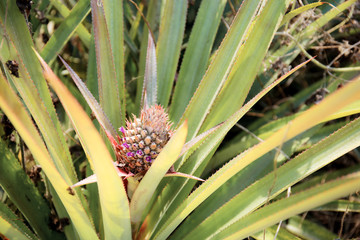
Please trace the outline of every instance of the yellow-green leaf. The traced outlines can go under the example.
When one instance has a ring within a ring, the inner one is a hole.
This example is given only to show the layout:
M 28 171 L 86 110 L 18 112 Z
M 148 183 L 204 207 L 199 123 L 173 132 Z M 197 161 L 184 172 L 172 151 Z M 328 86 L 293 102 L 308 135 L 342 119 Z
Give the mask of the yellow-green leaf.
M 77 195 L 70 195 L 68 190 L 69 186 L 63 177 L 56 168 L 37 130 L 33 124 L 32 120 L 16 95 L 7 83 L 1 73 L 0 75 L 0 107 L 8 117 L 30 150 L 38 164 L 40 164 L 43 170 L 60 198 L 70 217 L 71 222 L 74 226 L 81 238 L 86 239 L 96 239 L 97 237 L 93 227 Z
M 186 137 L 187 133 L 187 120 L 177 130 L 156 159 L 150 168 L 141 181 L 133 196 L 131 203 L 131 217 L 132 223 L 137 224 L 139 223 L 144 215 L 144 210 L 149 202 L 156 188 L 162 179 L 173 164 L 177 159 L 185 142 Z
M 90 119 L 72 94 L 67 89 L 51 70 L 43 60 L 39 57 L 44 70 L 45 77 L 57 94 L 71 120 L 89 160 L 92 164 L 95 172 L 97 176 L 101 206 L 104 231 L 107 238 L 112 239 L 118 238 L 131 239 L 130 220 L 130 215 L 127 197 L 122 180 L 118 176 L 111 157 L 102 138 Z

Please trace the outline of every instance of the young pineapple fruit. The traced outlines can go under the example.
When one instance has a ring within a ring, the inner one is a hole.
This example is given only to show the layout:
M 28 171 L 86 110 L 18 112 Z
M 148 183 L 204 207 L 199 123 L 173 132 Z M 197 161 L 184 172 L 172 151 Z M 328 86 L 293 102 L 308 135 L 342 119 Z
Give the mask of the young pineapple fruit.
M 116 146 L 116 154 L 120 169 L 121 168 L 127 172 L 136 175 L 144 175 L 170 138 L 172 134 L 170 128 L 172 124 L 169 120 L 168 115 L 162 107 L 157 105 L 143 109 L 141 112 L 140 119 L 133 115 L 133 120 L 127 120 L 126 124 L 126 128 L 122 127 L 119 129 L 122 133 L 123 137 L 119 139 L 120 144 Z

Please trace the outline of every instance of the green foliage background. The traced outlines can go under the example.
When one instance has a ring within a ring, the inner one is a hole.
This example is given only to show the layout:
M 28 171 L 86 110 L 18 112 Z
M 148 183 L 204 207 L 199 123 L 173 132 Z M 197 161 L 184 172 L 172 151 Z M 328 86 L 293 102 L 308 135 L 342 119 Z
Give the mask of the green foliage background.
M 2 0 L 0 4 L 0 117 L 0 239 L 242 239 L 248 237 L 255 239 L 314 239 L 357 238 L 360 233 L 353 221 L 359 217 L 360 161 L 360 128 L 359 29 L 360 9 L 357 0 L 339 0 L 335 1 L 245 0 L 155 0 L 141 1 L 119 0 L 44 0 L 22 1 Z M 132 114 L 139 115 L 144 86 L 148 98 L 166 108 L 174 125 L 175 135 L 140 183 L 133 177 L 126 179 L 119 177 L 113 163 L 115 156 L 104 130 L 109 130 L 113 136 Z M 173 166 L 179 172 L 203 178 L 204 182 L 175 176 L 165 177 L 168 166 Z M 68 187 L 93 174 L 97 176 L 97 183 L 72 189 Z M 91 93 L 80 93 L 73 81 L 83 80 Z M 65 68 L 58 54 L 75 70 Z M 154 38 L 155 48 L 148 44 L 150 36 Z

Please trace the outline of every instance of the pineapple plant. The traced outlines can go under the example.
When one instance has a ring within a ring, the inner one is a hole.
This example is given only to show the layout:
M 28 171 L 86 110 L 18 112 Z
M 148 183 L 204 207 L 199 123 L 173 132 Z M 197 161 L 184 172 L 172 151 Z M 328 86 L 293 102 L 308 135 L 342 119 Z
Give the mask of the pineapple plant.
M 253 239 L 276 238 L 307 239 L 313 237 L 328 239 L 356 237 L 357 231 L 344 232 L 342 227 L 331 230 L 317 224 L 314 231 L 311 227 L 317 217 L 310 214 L 328 211 L 356 213 L 359 205 L 360 173 L 357 161 L 347 167 L 325 171 L 334 161 L 350 152 L 357 158 L 360 143 L 359 64 L 355 61 L 359 50 L 353 39 L 359 35 L 354 22 L 359 13 L 357 0 L 342 0 L 335 3 L 281 0 L 205 1 L 144 1 L 98 0 L 61 1 L 53 0 L 13 1 L 0 1 L 0 60 L 2 64 L 0 79 L 0 107 L 3 118 L 1 125 L 4 130 L 0 144 L 0 239 Z M 324 64 L 324 56 L 335 43 L 338 53 L 328 65 Z M 309 65 L 322 74 L 312 75 L 304 69 Z M 298 93 L 293 96 L 289 93 L 293 84 Z M 350 222 L 341 221 L 341 226 L 353 227 Z M 340 42 L 345 35 L 351 42 Z M 34 171 L 25 171 L 35 165 Z M 11 125 L 15 128 L 8 134 Z

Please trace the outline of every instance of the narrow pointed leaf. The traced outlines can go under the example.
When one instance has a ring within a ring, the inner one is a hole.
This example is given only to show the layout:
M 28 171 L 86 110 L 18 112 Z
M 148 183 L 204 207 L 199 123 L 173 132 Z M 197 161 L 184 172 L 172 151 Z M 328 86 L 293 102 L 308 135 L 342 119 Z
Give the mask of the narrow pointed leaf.
M 313 3 L 307 4 L 303 6 L 299 7 L 292 11 L 286 14 L 283 18 L 279 26 L 281 26 L 286 23 L 290 21 L 291 19 L 304 12 L 313 8 L 315 8 L 324 4 L 326 3 L 324 2 L 315 2 L 317 3 Z
M 288 222 L 285 227 L 287 230 L 295 234 L 303 239 L 337 239 L 338 236 L 328 229 L 322 225 L 319 224 L 313 221 L 310 221 L 299 216 L 293 216 L 286 222 Z
M 315 211 L 327 211 L 346 212 L 360 212 L 360 203 L 355 201 L 347 200 L 338 200 L 336 201 L 331 202 L 316 208 L 312 210 Z
M 181 156 L 186 153 L 190 150 L 195 151 L 197 147 L 198 147 L 206 140 L 208 136 L 215 132 L 222 124 L 220 124 L 216 126 L 199 135 L 188 142 L 186 143 L 181 151 L 180 156 Z M 187 154 L 192 154 L 190 153 L 189 153 Z
M 112 125 L 108 118 L 103 111 L 101 107 L 83 82 L 80 78 L 70 66 L 60 57 L 61 60 L 69 72 L 73 80 L 77 86 L 80 91 L 82 95 L 86 100 L 92 111 L 96 117 L 102 127 L 105 131 L 110 133 L 113 138 L 117 135 L 116 131 Z
M 4 219 L 0 216 L 0 231 L 6 239 L 22 240 L 27 239 L 37 239 L 35 238 L 31 238 L 26 235 L 18 229 L 15 227 L 11 225 L 11 222 Z
M 12 212 L 3 202 L 0 202 L 0 236 L 2 234 L 9 239 L 18 239 L 20 240 L 25 239 L 29 239 L 33 240 L 38 239 L 28 228 L 23 222 L 18 220 L 19 217 Z
M 85 185 L 92 183 L 98 182 L 97 181 L 97 179 L 96 174 L 94 174 L 82 180 L 71 186 L 71 188 L 73 188 Z
M 93 31 L 91 36 L 92 36 L 90 44 L 89 52 L 89 56 L 87 68 L 86 77 L 86 85 L 89 90 L 92 94 L 95 99 L 99 102 L 98 80 L 97 75 L 96 57 L 95 44 L 93 33 Z
M 2 110 L 8 117 L 30 150 L 38 164 L 39 164 L 51 183 L 60 199 L 69 214 L 71 222 L 74 226 L 81 238 L 88 239 L 96 239 L 97 237 L 92 225 L 77 195 L 70 195 L 67 190 L 69 186 L 63 177 L 55 167 L 37 130 L 33 124 L 32 120 L 18 98 L 0 73 L 0 106 Z
M 202 77 L 205 73 L 208 63 L 213 44 L 220 22 L 224 8 L 227 2 L 226 0 L 214 0 L 210 1 L 202 1 L 196 18 L 182 62 L 175 88 L 169 112 L 170 117 L 175 123 L 179 120 L 195 91 Z
M 86 178 L 71 186 L 71 188 L 73 188 L 81 186 L 86 185 L 97 182 L 98 180 L 96 174 L 94 174 Z M 118 176 L 121 177 L 126 177 L 129 175 L 127 174 L 122 172 L 118 172 Z
M 175 176 L 180 177 L 182 177 L 195 180 L 200 181 L 204 181 L 203 179 L 187 174 L 179 172 L 171 172 L 169 173 L 168 173 L 164 176 L 171 177 Z
M 126 97 L 125 92 L 125 78 L 124 67 L 125 63 L 124 56 L 124 36 L 125 34 L 124 27 L 123 4 L 124 0 L 103 0 L 106 22 L 112 53 L 108 52 L 107 54 L 111 54 L 113 58 L 116 75 L 116 79 L 112 80 L 117 82 L 118 89 L 117 90 L 120 98 L 121 120 L 123 125 L 125 122 L 125 113 L 126 115 L 125 106 L 126 102 L 125 101 Z M 105 27 L 101 25 L 100 27 Z
M 316 185 L 318 185 L 324 183 L 324 181 L 331 181 L 341 177 L 345 175 L 351 174 L 360 171 L 360 165 L 356 165 L 354 166 L 343 169 L 337 170 L 329 173 L 325 173 L 318 175 L 311 176 L 305 181 L 299 183 L 293 186 L 291 190 L 292 190 L 292 194 L 298 193 L 303 191 Z M 278 200 L 283 198 L 287 196 L 287 192 L 282 192 L 274 198 L 274 200 Z
M 146 59 L 145 71 L 143 87 L 141 105 L 143 109 L 145 105 L 152 106 L 156 104 L 157 104 L 157 66 L 156 53 L 154 41 L 152 38 L 151 34 L 149 32 L 148 39 L 148 43 Z
M 9 34 L 5 36 L 9 41 L 5 45 L 10 48 L 13 55 L 10 59 L 15 59 L 19 65 L 19 72 L 20 78 L 16 78 L 9 74 L 7 76 L 7 80 L 13 83 L 24 102 L 28 110 L 31 114 L 44 140 L 49 152 L 54 165 L 69 186 L 78 181 L 74 168 L 72 158 L 56 113 L 49 89 L 42 74 L 41 67 L 38 61 L 33 60 L 37 58 L 31 47 L 33 43 L 28 27 L 15 2 L 11 1 L 3 9 L 1 6 L 4 2 L 0 0 L 0 22 L 5 21 L 3 25 L 0 23 L 0 28 L 5 27 L 4 31 Z M 60 201 L 54 201 L 56 209 L 60 217 L 69 217 Z M 82 192 L 76 189 L 76 196 L 79 197 L 86 212 L 88 212 L 88 205 Z M 68 237 L 72 237 L 73 231 L 68 231 L 66 227 L 65 231 Z M 6 61 L 1 54 L 0 58 L 4 62 Z M 4 13 L 3 10 L 9 10 Z
M 157 237 L 167 236 L 183 219 L 211 194 L 234 175 L 256 159 L 282 143 L 302 132 L 319 123 L 323 119 L 334 112 L 352 102 L 360 99 L 358 92 L 360 89 L 360 82 L 358 77 L 341 89 L 325 98 L 321 103 L 308 110 L 278 131 L 266 140 L 253 147 L 251 151 L 249 150 L 240 155 L 236 158 L 232 160 L 205 182 L 191 194 L 186 202 L 191 204 L 183 204 L 174 212 L 168 225 L 163 227 L 158 234 Z
M 96 56 L 97 64 L 98 84 L 100 103 L 105 113 L 109 118 L 110 121 L 116 129 L 120 127 L 124 124 L 121 109 L 121 105 L 119 93 L 119 85 L 116 74 L 111 43 L 109 39 L 109 35 L 102 0 L 91 0 L 91 4 L 93 23 L 95 42 Z
M 342 178 L 310 189 L 303 192 L 278 201 L 266 206 L 251 214 L 243 218 L 226 229 L 226 230 L 213 237 L 219 239 L 242 239 L 256 232 L 274 224 L 282 220 L 284 220 L 292 216 L 308 210 L 338 198 L 344 197 L 359 190 L 360 188 L 360 172 L 351 174 Z
M 173 164 L 177 159 L 185 142 L 186 137 L 187 133 L 187 122 L 185 121 L 183 125 L 180 126 L 172 137 L 161 152 L 152 165 L 141 181 L 134 194 L 130 205 L 131 211 L 131 217 L 132 223 L 137 224 L 140 222 L 143 216 L 144 212 L 143 212 L 150 200 L 158 185 Z
M 80 0 L 74 7 L 69 14 L 55 31 L 51 36 L 49 40 L 41 51 L 41 55 L 46 62 L 49 63 L 53 62 L 57 55 L 69 40 L 74 33 L 77 28 L 89 13 L 90 11 L 90 4 L 88 0 Z
M 327 118 L 323 120 L 324 122 L 340 118 L 348 116 L 359 113 L 360 111 L 360 101 L 356 101 L 351 104 L 348 105 L 335 113 L 331 115 Z
M 207 236 L 214 235 L 220 232 L 236 221 L 253 211 L 264 204 L 275 196 L 306 177 L 360 145 L 360 119 L 357 119 L 331 135 L 327 138 L 280 167 L 273 172 L 260 179 L 234 197 L 228 202 L 200 223 L 200 224 L 187 234 L 186 238 L 190 239 L 196 237 L 199 233 L 199 229 L 205 230 Z M 213 224 L 216 218 L 217 227 L 215 229 Z M 242 209 L 234 213 L 233 209 Z M 271 193 L 268 192 L 271 188 Z
M 71 186 L 73 188 L 97 182 L 97 178 L 96 174 L 94 174 L 82 180 Z M 125 177 L 125 180 L 128 176 L 129 177 L 133 175 L 126 173 L 122 171 L 118 168 L 117 167 L 117 163 L 114 162 L 114 165 L 117 173 L 119 177 Z
M 266 88 L 253 98 L 226 121 L 217 128 L 214 133 L 210 135 L 207 141 L 202 145 L 199 148 L 178 171 L 193 175 L 196 173 L 201 173 L 205 165 L 204 161 L 208 161 L 207 156 L 213 152 L 217 147 L 230 129 L 237 123 L 242 116 L 247 112 L 267 93 L 274 87 L 290 75 L 308 62 L 308 60 L 293 69 Z M 163 192 L 162 201 L 155 202 L 155 207 L 153 207 L 147 218 L 147 227 L 146 231 L 154 231 L 156 227 L 159 223 L 164 212 L 171 208 L 174 203 L 187 197 L 194 185 L 188 181 L 183 181 L 179 182 L 177 181 L 166 187 Z M 176 193 L 170 190 L 171 186 L 176 186 L 177 190 Z M 166 205 L 166 208 L 162 207 Z
M 180 123 L 186 119 L 188 119 L 189 127 L 188 139 L 193 138 L 197 133 L 216 96 L 220 90 L 236 58 L 239 49 L 245 39 L 247 30 L 250 28 L 252 21 L 257 11 L 259 6 L 262 1 L 254 0 L 250 1 L 249 0 L 243 2 L 235 17 L 235 18 L 230 28 L 221 45 L 215 55 L 214 58 L 206 72 L 191 100 L 182 117 Z
M 44 69 L 44 76 L 57 94 L 71 120 L 86 153 L 93 166 L 97 176 L 101 206 L 104 231 L 106 237 L 111 239 L 120 237 L 126 239 L 131 239 L 130 221 L 130 217 L 127 197 L 122 180 L 118 176 L 110 154 L 107 149 L 105 144 L 100 135 L 97 131 L 92 122 L 80 105 L 62 83 L 51 70 L 43 60 L 39 56 L 39 58 Z M 108 186 L 118 186 L 113 188 Z
M 174 81 L 180 53 L 184 32 L 188 1 L 184 0 L 178 0 L 176 1 L 164 1 L 165 7 L 164 5 L 163 15 L 161 19 L 159 33 L 159 38 L 157 44 L 157 58 L 159 67 L 157 71 L 158 77 L 158 98 L 159 102 L 162 106 L 167 107 L 169 100 Z
M 283 228 L 279 228 L 275 225 L 274 225 L 262 231 L 260 231 L 251 235 L 251 237 L 256 239 L 257 240 L 267 239 L 286 240 L 302 240 L 302 239 Z
M 145 72 L 146 59 L 147 53 L 148 40 L 147 37 L 149 33 L 149 29 L 145 23 L 143 25 L 143 29 L 142 38 L 141 38 L 139 67 L 139 71 L 137 77 L 137 86 L 135 104 L 137 114 L 138 113 L 140 113 L 142 96 L 143 83 Z M 160 12 L 161 8 L 162 0 L 150 0 L 149 3 L 146 15 L 146 18 L 150 26 L 151 30 L 153 30 L 158 29 L 158 25 L 160 16 Z M 156 39 L 154 39 L 154 42 L 156 42 Z
M 75 30 L 79 37 L 87 48 L 91 47 L 90 46 L 91 39 L 91 35 L 84 25 L 82 24 L 80 24 Z M 71 11 L 68 9 L 66 5 L 59 0 L 50 0 L 53 5 L 59 12 L 64 18 L 67 18 L 69 15 Z
M 13 82 L 24 101 L 28 109 L 32 115 L 44 138 L 55 165 L 69 184 L 78 181 L 73 166 L 69 150 L 64 138 L 63 133 L 50 96 L 50 92 L 41 71 L 41 65 L 35 60 L 36 56 L 31 47 L 33 43 L 23 16 L 19 11 L 15 2 L 11 1 L 5 6 L 4 1 L 0 1 L 0 21 L 4 23 L 5 17 L 5 13 L 1 13 L 4 9 L 8 9 L 6 24 L 8 36 L 11 41 L 9 46 L 14 49 L 16 54 L 15 58 L 19 65 L 20 79 L 13 79 Z
M 289 0 L 269 0 L 261 11 L 261 13 L 257 18 L 244 44 L 237 54 L 236 61 L 229 74 L 229 76 L 226 80 L 223 87 L 216 98 L 200 130 L 200 132 L 204 131 L 221 122 L 224 121 L 242 106 L 255 79 L 261 66 L 262 61 L 266 54 L 276 31 L 284 14 L 290 2 Z
M 24 170 L 20 165 L 18 161 L 10 150 L 6 146 L 5 142 L 0 139 L 0 156 L 2 156 L 0 162 L 0 186 L 4 189 L 11 200 L 21 212 L 40 238 L 47 239 L 63 239 L 64 235 L 51 230 L 48 226 L 48 218 L 50 215 L 50 209 L 42 196 L 35 187 L 34 184 L 26 174 Z M 36 201 L 36 207 L 32 204 Z

